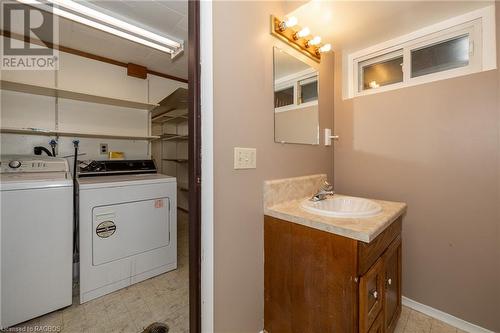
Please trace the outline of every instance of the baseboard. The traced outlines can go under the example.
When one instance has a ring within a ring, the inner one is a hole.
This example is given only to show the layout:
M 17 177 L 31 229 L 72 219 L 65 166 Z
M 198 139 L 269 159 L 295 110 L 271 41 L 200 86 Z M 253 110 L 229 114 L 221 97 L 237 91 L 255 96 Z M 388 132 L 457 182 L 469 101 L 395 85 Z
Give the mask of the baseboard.
M 496 333 L 492 331 L 481 327 L 456 317 L 449 314 L 426 305 L 420 303 L 408 298 L 403 296 L 402 300 L 402 304 L 407 307 L 439 320 L 457 328 L 470 333 Z

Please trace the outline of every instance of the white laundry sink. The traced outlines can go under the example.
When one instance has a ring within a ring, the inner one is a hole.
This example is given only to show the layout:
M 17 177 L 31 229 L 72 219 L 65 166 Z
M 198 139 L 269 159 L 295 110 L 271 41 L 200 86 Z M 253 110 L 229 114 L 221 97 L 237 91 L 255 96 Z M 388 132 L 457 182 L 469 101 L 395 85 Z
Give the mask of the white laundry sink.
M 382 212 L 382 207 L 377 203 L 371 200 L 362 198 L 345 196 L 338 196 L 334 195 L 332 198 L 319 201 L 303 200 L 301 207 L 308 212 L 319 215 L 330 217 L 354 218 L 363 217 L 369 217 L 374 216 Z

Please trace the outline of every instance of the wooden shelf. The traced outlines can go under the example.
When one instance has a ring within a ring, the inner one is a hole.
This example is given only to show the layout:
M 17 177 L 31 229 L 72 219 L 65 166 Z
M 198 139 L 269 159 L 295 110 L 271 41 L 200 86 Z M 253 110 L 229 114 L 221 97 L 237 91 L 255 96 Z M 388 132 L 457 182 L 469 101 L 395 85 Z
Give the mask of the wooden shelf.
M 109 105 L 146 110 L 151 110 L 158 106 L 157 104 L 151 104 L 111 98 L 76 92 L 55 88 L 37 86 L 28 84 L 2 80 L 1 83 L 1 89 L 6 90 L 25 93 L 52 97 L 56 97 L 81 101 Z
M 35 128 L 12 128 L 4 127 L 0 129 L 0 133 L 22 134 L 29 135 L 39 135 L 56 136 L 75 137 L 98 138 L 122 139 L 129 140 L 151 140 L 158 139 L 160 136 L 152 136 L 120 135 L 108 134 L 85 132 L 76 132 L 60 131 L 43 129 Z

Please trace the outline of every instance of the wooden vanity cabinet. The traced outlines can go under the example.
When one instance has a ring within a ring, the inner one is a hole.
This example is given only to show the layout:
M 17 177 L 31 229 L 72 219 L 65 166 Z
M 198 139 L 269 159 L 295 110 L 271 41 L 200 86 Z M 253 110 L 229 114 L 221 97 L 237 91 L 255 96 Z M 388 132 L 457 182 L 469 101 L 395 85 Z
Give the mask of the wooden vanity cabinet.
M 264 280 L 265 287 L 264 326 L 267 333 L 356 333 L 393 333 L 401 312 L 401 236 L 402 218 L 400 217 L 390 225 L 372 242 L 366 243 L 265 215 L 264 234 L 265 257 Z
M 382 313 L 380 313 L 375 320 L 373 324 L 369 330 L 368 333 L 384 333 L 385 331 L 385 326 L 384 318 Z
M 399 236 L 390 246 L 384 255 L 383 262 L 384 260 L 385 291 L 384 300 L 385 304 L 384 308 L 385 328 L 385 333 L 390 333 L 394 332 L 397 323 L 402 309 L 402 292 L 401 288 L 402 284 L 401 282 L 402 278 L 402 255 L 401 236 Z
M 384 267 L 384 263 L 383 258 L 379 258 L 375 264 L 362 276 L 359 279 L 359 332 L 371 332 L 370 328 L 379 316 L 381 315 L 384 304 L 384 290 L 385 286 Z

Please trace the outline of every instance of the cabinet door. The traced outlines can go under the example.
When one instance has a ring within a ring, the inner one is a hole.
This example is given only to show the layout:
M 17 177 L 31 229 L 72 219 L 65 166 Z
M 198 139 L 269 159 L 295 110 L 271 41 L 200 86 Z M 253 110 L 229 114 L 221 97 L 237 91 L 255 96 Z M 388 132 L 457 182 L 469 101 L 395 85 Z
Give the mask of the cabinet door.
M 375 320 L 373 324 L 369 330 L 368 333 L 385 333 L 385 329 L 384 318 L 382 311 Z
M 383 258 L 385 275 L 385 304 L 384 308 L 385 314 L 385 327 L 387 333 L 393 333 L 401 311 L 401 281 L 402 263 L 401 256 L 402 254 L 401 239 L 400 235 L 389 247 L 385 253 Z
M 375 321 L 382 312 L 383 305 L 385 284 L 384 275 L 384 265 L 383 258 L 379 258 L 376 262 L 360 280 L 359 297 L 359 332 L 364 333 L 371 332 L 370 328 Z

